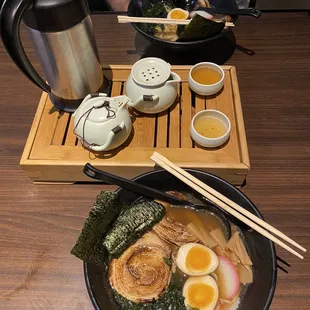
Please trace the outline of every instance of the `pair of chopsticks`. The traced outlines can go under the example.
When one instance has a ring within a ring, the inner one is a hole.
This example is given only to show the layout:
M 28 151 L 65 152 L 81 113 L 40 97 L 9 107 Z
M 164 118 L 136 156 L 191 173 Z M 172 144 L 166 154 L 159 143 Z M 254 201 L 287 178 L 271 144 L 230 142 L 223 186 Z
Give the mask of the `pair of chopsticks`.
M 121 16 L 117 16 L 118 20 L 118 23 L 138 23 L 167 24 L 186 25 L 190 23 L 191 20 L 172 19 L 164 18 L 157 18 L 137 17 L 125 16 L 119 15 Z M 230 22 L 226 22 L 225 25 L 227 27 L 235 27 L 234 23 Z
M 280 231 L 243 208 L 239 205 L 196 178 L 181 168 L 171 162 L 166 158 L 155 151 L 151 157 L 151 158 L 156 164 L 172 174 L 173 175 L 196 191 L 201 194 L 210 201 L 221 208 L 241 221 L 262 235 L 301 259 L 305 258 L 279 239 L 277 237 L 281 238 L 292 245 L 304 252 L 308 251 L 303 247 Z

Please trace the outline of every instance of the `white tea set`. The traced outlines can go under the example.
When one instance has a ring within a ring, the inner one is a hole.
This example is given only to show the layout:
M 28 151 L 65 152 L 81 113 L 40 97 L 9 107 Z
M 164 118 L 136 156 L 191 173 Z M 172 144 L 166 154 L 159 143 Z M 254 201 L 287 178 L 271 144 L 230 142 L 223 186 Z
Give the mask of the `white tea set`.
M 175 101 L 177 94 L 177 87 L 181 79 L 179 75 L 171 71 L 170 64 L 159 58 L 144 58 L 135 63 L 132 68 L 126 83 L 126 95 L 114 97 L 108 97 L 103 93 L 88 94 L 73 115 L 74 119 L 74 132 L 84 146 L 97 152 L 102 151 L 108 151 L 116 148 L 123 144 L 129 137 L 132 129 L 132 122 L 130 114 L 127 109 L 127 105 L 143 113 L 150 114 L 159 113 L 169 108 Z
M 159 58 L 146 58 L 140 60 L 134 64 L 126 82 L 126 95 L 110 97 L 103 93 L 96 93 L 87 95 L 73 115 L 74 119 L 74 132 L 84 146 L 96 152 L 113 150 L 123 144 L 130 136 L 132 129 L 132 120 L 129 112 L 127 106 L 146 114 L 156 114 L 167 110 L 175 101 L 178 91 L 178 84 L 182 81 L 179 75 L 171 71 L 170 64 Z M 198 144 L 204 147 L 212 148 L 221 146 L 229 139 L 231 128 L 230 119 L 220 111 L 207 109 L 199 112 L 193 118 L 189 129 L 192 139 Z M 197 94 L 206 96 L 215 94 L 223 88 L 224 84 L 225 73 L 221 67 L 213 63 L 205 62 L 194 65 L 189 72 L 188 81 L 189 88 Z M 195 80 L 193 73 L 197 70 L 205 68 L 214 69 L 219 75 L 219 81 L 209 84 L 203 84 L 199 81 Z M 219 136 L 209 136 L 202 133 L 207 130 L 210 135 L 215 129 L 214 118 L 221 122 L 224 133 L 220 133 Z M 202 124 L 203 128 L 197 129 L 198 123 Z

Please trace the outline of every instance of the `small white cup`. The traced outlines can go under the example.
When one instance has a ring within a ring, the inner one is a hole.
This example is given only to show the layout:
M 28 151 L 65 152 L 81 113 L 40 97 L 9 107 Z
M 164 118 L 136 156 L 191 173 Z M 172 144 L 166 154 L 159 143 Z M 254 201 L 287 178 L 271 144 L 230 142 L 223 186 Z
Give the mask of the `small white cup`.
M 214 63 L 208 62 L 202 62 L 197 64 L 192 67 L 189 73 L 188 82 L 189 80 L 189 87 L 196 93 L 200 95 L 212 95 L 216 93 L 222 89 L 224 85 L 224 80 L 225 74 L 223 69 L 218 65 Z M 214 84 L 207 85 L 196 82 L 192 77 L 192 73 L 198 68 L 200 68 L 201 67 L 209 67 L 215 70 L 220 73 L 221 77 L 220 81 Z
M 212 148 L 217 147 L 225 143 L 229 138 L 231 130 L 231 125 L 230 121 L 227 116 L 223 113 L 217 110 L 213 110 L 209 109 L 211 110 L 205 110 L 201 111 L 194 116 L 191 122 L 190 131 L 191 136 L 194 141 L 198 144 L 204 147 Z M 224 135 L 217 138 L 208 138 L 201 135 L 196 131 L 195 126 L 195 122 L 199 119 L 206 116 L 216 118 L 223 122 L 227 130 L 226 131 Z

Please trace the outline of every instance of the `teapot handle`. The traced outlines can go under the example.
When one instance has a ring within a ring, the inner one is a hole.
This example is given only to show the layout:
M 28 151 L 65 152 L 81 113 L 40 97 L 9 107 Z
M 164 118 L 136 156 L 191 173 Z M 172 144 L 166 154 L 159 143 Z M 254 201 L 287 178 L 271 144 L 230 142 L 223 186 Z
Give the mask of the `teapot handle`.
M 109 133 L 106 141 L 105 144 L 104 144 L 100 146 L 91 146 L 91 149 L 95 151 L 105 151 L 112 143 L 115 136 L 125 128 L 125 124 L 123 120 L 119 125 L 113 128 Z
M 168 80 L 166 83 L 166 85 L 172 84 L 176 84 L 180 82 L 181 82 L 181 78 L 177 73 L 173 72 L 171 72 L 171 75 L 173 79 L 172 80 Z
M 107 97 L 107 94 L 105 93 L 92 93 L 90 94 L 89 94 L 84 98 L 82 102 L 79 106 L 77 110 L 73 113 L 73 117 L 75 117 L 77 113 L 89 99 L 97 97 Z M 93 106 L 96 107 L 96 105 Z M 99 105 L 101 104 L 96 104 Z

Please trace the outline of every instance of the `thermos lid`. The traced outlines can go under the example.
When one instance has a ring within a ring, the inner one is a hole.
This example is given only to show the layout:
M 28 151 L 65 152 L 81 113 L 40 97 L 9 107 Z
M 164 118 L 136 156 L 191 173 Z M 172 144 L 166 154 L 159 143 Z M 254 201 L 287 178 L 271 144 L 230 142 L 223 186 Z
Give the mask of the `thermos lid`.
M 29 9 L 24 16 L 24 21 L 27 26 L 33 29 L 43 32 L 58 32 L 66 30 L 76 25 L 82 21 L 89 14 L 89 10 L 88 5 L 86 0 L 38 0 L 34 2 L 33 8 Z

